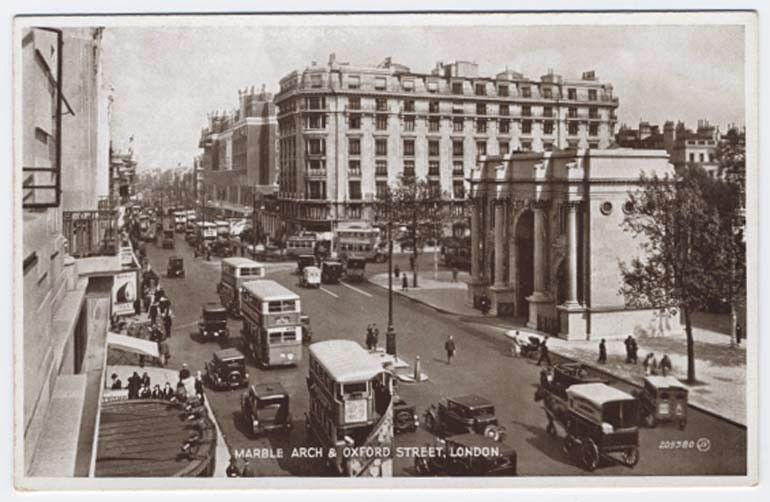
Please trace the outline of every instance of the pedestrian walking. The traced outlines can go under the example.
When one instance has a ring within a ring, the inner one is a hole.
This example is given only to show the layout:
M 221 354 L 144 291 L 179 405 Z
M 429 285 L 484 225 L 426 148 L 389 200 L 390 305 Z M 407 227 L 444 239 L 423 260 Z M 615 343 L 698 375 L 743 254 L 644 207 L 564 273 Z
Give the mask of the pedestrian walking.
M 371 351 L 372 349 L 372 340 L 373 338 L 372 325 L 370 324 L 367 325 L 366 334 L 366 339 L 365 337 L 366 346 L 367 350 Z
M 379 330 L 375 322 L 372 326 L 372 350 L 376 350 L 378 345 L 379 334 Z
M 446 340 L 445 345 L 445 349 L 447 356 L 447 364 L 451 364 L 451 359 L 455 356 L 456 352 L 456 345 L 454 341 L 453 336 L 450 335 L 448 339 Z
M 742 339 L 742 327 L 740 323 L 736 323 L 735 331 L 736 333 L 736 343 L 739 347 Z
M 638 364 L 638 345 L 635 339 L 632 335 L 629 335 L 630 341 L 629 339 L 630 349 L 630 362 L 634 364 Z
M 643 366 L 645 375 L 657 375 L 657 361 L 655 357 L 654 353 L 650 352 L 643 361 Z
M 162 295 L 159 301 L 159 311 L 161 315 L 166 315 L 170 313 L 170 309 L 171 303 L 170 299 L 164 294 Z
M 632 353 L 631 344 L 631 335 L 630 335 L 624 340 L 624 344 L 626 353 L 625 363 L 630 363 L 632 358 L 631 353 Z
M 394 267 L 394 271 L 395 277 L 397 280 L 400 276 L 400 269 L 398 265 L 396 265 Z
M 151 324 L 154 325 L 156 324 L 158 313 L 158 307 L 157 303 L 154 302 L 150 304 L 149 311 L 149 315 Z
M 672 364 L 668 354 L 664 354 L 659 364 L 659 369 L 662 376 L 666 376 L 672 372 Z
M 519 336 L 520 334 L 518 330 L 516 330 L 513 335 L 511 339 L 511 357 L 518 357 L 520 354 L 520 345 Z
M 549 350 L 547 346 L 548 337 L 545 336 L 539 347 L 539 352 L 540 350 L 539 357 L 537 363 L 538 367 L 544 360 L 549 368 L 552 365 L 549 354 Z
M 604 338 L 602 338 L 599 344 L 599 354 L 598 363 L 603 364 L 607 363 L 607 355 L 606 342 Z
M 407 291 L 408 287 L 408 278 L 406 274 L 403 274 L 402 279 L 402 291 Z
M 172 318 L 170 312 L 167 312 L 163 317 L 163 323 L 165 335 L 166 340 L 167 339 L 171 337 L 172 329 Z
M 204 388 L 201 371 L 197 371 L 195 379 L 195 383 L 194 386 L 196 395 L 202 405 L 204 402 Z

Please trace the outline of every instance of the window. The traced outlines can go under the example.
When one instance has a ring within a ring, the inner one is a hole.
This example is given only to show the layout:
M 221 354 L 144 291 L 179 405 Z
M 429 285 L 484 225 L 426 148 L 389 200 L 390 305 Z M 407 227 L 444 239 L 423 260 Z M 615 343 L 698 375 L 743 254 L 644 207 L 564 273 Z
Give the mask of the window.
M 360 143 L 360 139 L 356 138 L 349 138 L 348 143 L 349 141 L 348 151 L 349 155 L 360 155 L 361 151 Z
M 415 128 L 415 121 L 414 117 L 405 117 L 404 122 L 404 130 L 408 132 L 413 132 Z
M 311 175 L 315 173 L 316 174 L 322 174 L 317 172 L 325 169 L 325 161 L 318 159 L 309 159 L 306 163 L 307 169 Z
M 528 117 L 532 115 L 531 108 L 531 106 L 527 105 L 523 105 L 522 108 L 522 116 Z
M 521 142 L 521 145 L 520 150 L 525 152 L 533 150 L 532 149 L 532 145 L 530 141 L 523 141 L 525 142 Z
M 508 104 L 500 104 L 499 107 L 499 115 L 506 116 L 510 115 L 510 109 Z
M 360 176 L 361 174 L 360 161 L 358 160 L 350 160 L 349 163 L 348 168 L 348 172 L 349 176 Z
M 480 103 L 476 105 L 476 114 L 479 115 L 486 115 L 487 111 L 487 109 L 486 104 Z
M 413 177 L 415 176 L 415 166 L 414 161 L 409 160 L 405 160 L 404 163 L 404 168 L 403 172 L 404 176 Z
M 597 99 L 597 90 L 593 89 L 589 89 L 588 92 L 588 99 L 591 101 L 596 101 Z
M 453 183 L 453 195 L 455 199 L 460 199 L 464 198 L 464 182 L 461 180 L 454 180 Z
M 305 127 L 308 129 L 326 129 L 326 114 L 315 114 L 308 114 L 305 119 Z
M 325 109 L 325 99 L 321 97 L 307 97 L 305 103 L 306 109 L 311 110 L 321 110 Z
M 429 113 L 439 113 L 439 101 L 430 101 L 429 104 Z
M 577 135 L 578 133 L 578 124 L 573 122 L 568 124 L 568 134 L 571 135 Z
M 499 123 L 499 132 L 502 134 L 508 134 L 510 131 L 510 121 L 508 120 L 501 120 Z
M 482 83 L 479 83 L 475 84 L 475 94 L 478 95 L 482 96 L 486 95 L 486 84 Z
M 376 160 L 375 163 L 375 175 L 378 176 L 387 176 L 388 172 L 387 171 L 387 161 L 385 160 Z
M 376 130 L 386 130 L 388 125 L 388 116 L 386 115 L 377 115 L 375 124 Z
M 307 195 L 309 199 L 318 200 L 322 200 L 326 198 L 326 183 L 323 181 L 308 181 L 307 186 Z
M 598 109 L 599 108 L 591 106 L 593 107 L 589 107 L 589 118 L 597 118 L 599 117 L 598 113 Z
M 477 133 L 486 133 L 487 131 L 487 124 L 486 119 L 479 119 L 478 118 L 476 127 Z
M 375 90 L 385 90 L 386 88 L 386 78 L 384 77 L 377 77 L 375 78 L 375 82 L 374 84 Z
M 411 92 L 414 90 L 414 80 L 412 79 L 406 79 L 402 81 L 402 88 L 404 91 Z
M 360 97 L 350 97 L 348 98 L 349 108 L 355 110 L 360 110 L 361 106 L 361 102 Z
M 462 119 L 454 119 L 453 122 L 453 132 L 462 132 L 464 127 L 464 120 Z
M 598 149 L 599 147 L 599 143 L 594 141 L 590 141 L 592 142 L 589 142 L 589 149 Z
M 509 89 L 508 85 L 500 85 L 498 88 L 498 95 L 502 97 L 508 97 L 509 95 Z
M 500 143 L 499 141 L 499 153 L 502 155 L 509 153 L 509 142 L 505 141 L 501 141 Z
M 434 93 L 438 92 L 438 82 L 433 81 L 429 81 L 427 84 L 428 92 L 430 93 Z
M 360 87 L 360 77 L 356 75 L 354 76 L 353 77 L 352 75 L 348 77 L 348 88 L 351 89 L 359 89 Z
M 544 87 L 542 90 L 543 97 L 546 99 L 552 99 L 553 97 L 553 92 L 551 87 Z
M 321 155 L 325 153 L 325 140 L 322 138 L 314 138 L 310 139 L 305 139 L 305 149 L 306 153 L 314 155 Z
M 375 142 L 375 151 L 376 155 L 387 155 L 387 140 L 383 139 L 377 139 Z
M 407 112 L 414 112 L 415 110 L 415 104 L 414 100 L 405 100 L 404 103 L 404 111 Z
M 700 153 L 699 156 L 699 160 L 700 162 L 704 162 L 705 160 L 705 155 L 704 153 Z
M 589 125 L 589 135 L 592 136 L 597 136 L 598 134 L 598 124 L 593 123 Z
M 525 120 L 523 121 L 522 122 L 522 134 L 531 134 L 532 130 L 532 124 L 531 120 Z
M 268 302 L 268 313 L 296 312 L 296 304 L 294 300 L 285 300 L 281 301 L 272 301 Z
M 404 140 L 403 144 L 404 146 L 404 155 L 407 156 L 414 156 L 415 154 L 415 141 L 413 140 Z
M 543 143 L 543 147 L 545 151 L 549 151 L 553 150 L 554 143 L 551 141 L 544 141 Z
M 577 100 L 577 90 L 573 88 L 569 88 L 571 89 L 568 89 L 568 99 L 571 100 Z
M 387 193 L 387 188 L 388 186 L 386 181 L 376 181 L 375 185 L 376 193 L 376 197 L 379 199 L 383 199 L 386 197 Z
M 439 156 L 440 147 L 439 142 L 440 141 L 429 141 L 428 144 L 429 156 Z
M 463 83 L 461 82 L 453 82 L 451 86 L 452 92 L 452 94 L 458 95 L 462 95 L 463 93 Z
M 531 97 L 531 89 L 529 86 L 525 86 L 521 88 L 521 93 L 522 97 L 529 98 Z
M 319 75 L 311 75 L 310 79 L 310 83 L 312 88 L 318 88 L 322 87 L 322 83 L 321 76 Z
M 709 153 L 709 162 L 712 163 L 715 161 L 715 155 L 713 153 Z
M 377 112 L 378 111 L 388 111 L 388 108 L 387 99 L 383 98 L 377 98 L 375 102 Z
M 551 106 L 544 106 L 543 109 L 543 116 L 546 117 L 553 117 L 553 110 Z
M 568 117 L 571 118 L 576 118 L 577 116 L 577 108 L 573 107 L 570 107 L 568 110 Z
M 464 153 L 463 148 L 463 141 L 453 141 L 453 155 L 456 156 L 463 156 Z
M 554 122 L 552 121 L 547 121 L 543 122 L 543 133 L 547 135 L 553 134 L 554 126 Z
M 429 132 L 439 132 L 440 130 L 440 122 L 438 118 L 430 118 L 429 121 Z
M 349 181 L 349 198 L 352 200 L 361 200 L 361 181 Z
M 432 160 L 434 161 L 429 161 L 428 166 L 428 175 L 435 176 L 441 175 L 440 174 L 440 166 L 439 161 L 438 161 Z
M 486 155 L 487 153 L 487 145 L 486 141 L 478 141 L 480 142 L 476 142 L 476 145 L 477 155 Z
M 440 181 L 436 179 L 429 179 L 428 182 L 428 186 L 430 195 L 436 197 L 440 196 L 441 192 Z
M 695 155 L 694 153 L 690 153 L 689 156 L 689 161 L 691 162 L 695 162 Z
M 454 161 L 453 164 L 453 169 L 452 174 L 456 176 L 460 175 L 460 176 L 464 175 L 464 171 L 463 164 L 461 161 Z
M 361 127 L 361 115 L 359 114 L 354 114 L 349 116 L 349 121 L 348 125 L 349 129 L 355 130 L 359 130 Z

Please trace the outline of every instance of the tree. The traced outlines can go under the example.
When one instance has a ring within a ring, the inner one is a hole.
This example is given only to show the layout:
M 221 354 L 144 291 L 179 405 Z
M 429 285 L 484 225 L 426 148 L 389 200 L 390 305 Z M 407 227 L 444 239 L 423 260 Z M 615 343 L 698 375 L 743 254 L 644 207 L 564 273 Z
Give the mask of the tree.
M 694 347 L 691 313 L 705 308 L 713 292 L 719 289 L 719 283 L 731 273 L 725 266 L 724 254 L 722 250 L 725 222 L 718 205 L 713 203 L 721 182 L 709 176 L 702 168 L 695 166 L 684 166 L 675 178 L 642 175 L 640 179 L 641 189 L 631 194 L 632 212 L 625 218 L 624 226 L 639 239 L 643 256 L 633 258 L 630 264 L 620 264 L 624 280 L 621 291 L 630 306 L 650 308 L 670 308 L 678 305 L 684 322 L 687 344 L 687 382 L 696 382 Z
M 385 200 L 392 204 L 391 217 L 393 221 L 408 228 L 412 246 L 412 255 L 414 263 L 413 278 L 413 287 L 418 287 L 418 259 L 420 251 L 428 240 L 433 240 L 436 245 L 443 235 L 443 230 L 449 220 L 448 196 L 437 191 L 424 179 L 419 179 L 409 176 L 402 176 L 396 186 L 389 190 Z M 434 251 L 434 260 L 437 264 L 437 255 Z

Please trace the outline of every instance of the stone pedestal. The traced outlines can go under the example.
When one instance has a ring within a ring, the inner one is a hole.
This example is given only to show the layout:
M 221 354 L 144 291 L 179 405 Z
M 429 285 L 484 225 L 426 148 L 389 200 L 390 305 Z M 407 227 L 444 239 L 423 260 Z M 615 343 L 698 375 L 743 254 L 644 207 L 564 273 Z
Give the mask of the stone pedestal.
M 492 313 L 497 316 L 503 316 L 512 317 L 515 313 L 515 293 L 513 288 L 508 286 L 492 286 L 489 290 L 489 295 L 492 305 Z
M 588 314 L 587 309 L 576 302 L 569 302 L 556 307 L 559 318 L 559 338 L 570 340 L 588 340 L 587 328 Z
M 538 330 L 546 331 L 543 320 L 553 318 L 553 302 L 549 295 L 545 293 L 536 291 L 530 296 L 526 298 L 529 306 L 529 311 L 527 327 Z
M 469 305 L 473 308 L 479 308 L 479 300 L 482 295 L 487 292 L 489 285 L 486 281 L 471 278 L 467 283 L 468 284 L 467 293 L 467 301 Z

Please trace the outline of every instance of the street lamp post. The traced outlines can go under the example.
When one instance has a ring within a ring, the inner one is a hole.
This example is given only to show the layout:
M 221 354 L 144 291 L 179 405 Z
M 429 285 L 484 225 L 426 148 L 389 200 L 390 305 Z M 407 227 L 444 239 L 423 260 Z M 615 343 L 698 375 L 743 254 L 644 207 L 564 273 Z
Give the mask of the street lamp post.
M 396 333 L 393 324 L 393 252 L 392 225 L 392 217 L 391 210 L 392 200 L 389 192 L 387 195 L 386 206 L 388 226 L 388 322 L 386 336 L 386 352 L 395 358 L 397 354 L 396 341 Z

